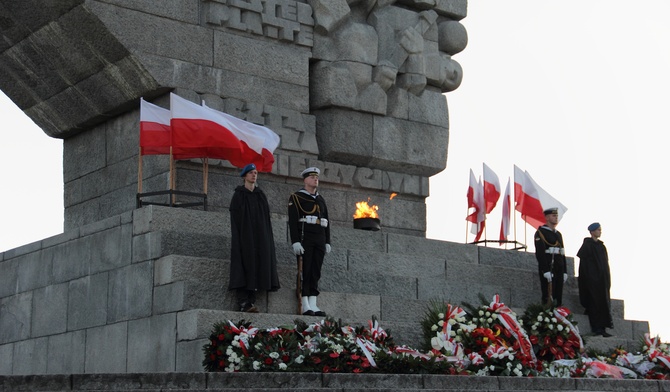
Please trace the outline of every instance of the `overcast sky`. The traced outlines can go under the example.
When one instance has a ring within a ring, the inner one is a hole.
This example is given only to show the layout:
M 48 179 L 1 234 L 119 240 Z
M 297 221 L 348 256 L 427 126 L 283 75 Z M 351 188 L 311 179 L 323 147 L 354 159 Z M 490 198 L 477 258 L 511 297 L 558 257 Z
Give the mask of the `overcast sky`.
M 586 226 L 597 220 L 603 225 L 602 239 L 608 247 L 612 272 L 612 297 L 625 300 L 626 319 L 649 320 L 652 332 L 660 334 L 664 341 L 670 340 L 670 318 L 664 305 L 670 268 L 663 234 L 663 182 L 667 179 L 668 111 L 670 100 L 670 3 L 662 0 L 563 0 L 559 1 L 519 0 L 469 0 L 468 17 L 462 21 L 470 35 L 467 49 L 453 57 L 464 67 L 464 81 L 457 91 L 447 94 L 451 124 L 447 169 L 430 179 L 431 195 L 428 199 L 428 238 L 466 242 L 466 195 L 470 168 L 480 177 L 484 162 L 499 176 L 503 191 L 516 165 L 530 173 L 537 183 L 569 209 L 557 228 L 563 233 L 568 255 L 574 256 L 587 233 Z M 3 185 L 0 195 L 0 252 L 63 232 L 62 141 L 49 138 L 7 98 L 0 93 L 0 180 Z M 498 239 L 500 205 L 487 218 L 487 239 Z M 531 243 L 534 229 L 524 225 L 517 215 L 516 240 Z

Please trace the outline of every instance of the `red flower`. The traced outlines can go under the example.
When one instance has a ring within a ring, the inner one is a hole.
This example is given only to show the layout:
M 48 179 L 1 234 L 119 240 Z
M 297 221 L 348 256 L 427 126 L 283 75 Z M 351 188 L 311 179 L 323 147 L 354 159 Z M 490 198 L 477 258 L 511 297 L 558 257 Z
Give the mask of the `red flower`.
M 220 360 L 219 363 L 219 368 L 221 368 L 225 367 L 225 362 L 224 360 Z
M 223 334 L 219 334 L 218 337 L 218 339 L 222 341 L 225 340 L 225 335 Z
M 328 355 L 332 358 L 337 358 L 339 357 L 339 353 L 335 352 L 332 352 Z
M 363 370 L 359 368 L 355 368 L 351 371 L 354 373 L 361 373 L 362 371 Z
M 327 365 L 323 367 L 322 372 L 325 373 L 329 373 L 330 371 L 330 369 Z
M 321 361 L 322 360 L 318 357 L 314 356 L 313 358 L 312 356 L 312 360 L 315 364 L 319 364 Z
M 564 340 L 562 336 L 557 336 L 556 339 L 556 344 L 559 346 L 563 346 L 564 342 Z
M 289 357 L 288 355 L 283 355 L 282 358 L 281 358 L 284 363 L 288 362 L 290 358 Z
M 529 338 L 530 342 L 534 345 L 536 345 L 537 344 L 539 340 L 537 336 L 538 335 L 530 335 Z
M 273 363 L 273 359 L 269 357 L 267 357 L 264 361 L 265 364 L 268 365 L 272 365 Z
M 356 354 L 352 354 L 351 357 L 352 360 L 356 360 L 360 359 L 360 356 Z

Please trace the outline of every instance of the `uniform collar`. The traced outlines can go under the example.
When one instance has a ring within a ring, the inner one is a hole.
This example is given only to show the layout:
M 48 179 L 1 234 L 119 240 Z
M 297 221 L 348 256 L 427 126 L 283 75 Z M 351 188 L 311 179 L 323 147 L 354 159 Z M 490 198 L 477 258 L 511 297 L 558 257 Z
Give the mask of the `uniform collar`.
M 309 193 L 306 189 L 303 188 L 298 191 L 305 194 L 306 194 L 314 198 L 315 198 L 320 195 L 319 194 L 318 191 L 314 194 Z

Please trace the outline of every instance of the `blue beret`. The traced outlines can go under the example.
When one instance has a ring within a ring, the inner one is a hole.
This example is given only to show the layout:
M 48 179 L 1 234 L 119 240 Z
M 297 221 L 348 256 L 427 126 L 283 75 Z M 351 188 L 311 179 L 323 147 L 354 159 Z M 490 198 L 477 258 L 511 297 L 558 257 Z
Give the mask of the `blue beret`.
M 588 231 L 591 232 L 597 230 L 599 227 L 600 229 L 600 223 L 596 222 L 588 226 Z
M 244 177 L 247 173 L 253 170 L 256 170 L 256 168 L 255 164 L 252 163 L 247 165 L 241 170 L 240 177 Z

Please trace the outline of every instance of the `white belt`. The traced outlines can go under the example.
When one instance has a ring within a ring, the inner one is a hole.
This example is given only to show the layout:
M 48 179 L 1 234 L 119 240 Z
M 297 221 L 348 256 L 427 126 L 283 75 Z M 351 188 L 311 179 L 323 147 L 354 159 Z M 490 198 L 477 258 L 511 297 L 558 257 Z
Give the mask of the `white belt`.
M 303 218 L 299 218 L 298 222 L 302 222 L 310 224 L 315 224 L 319 225 L 321 224 L 321 220 L 315 216 L 307 216 Z
M 565 252 L 564 248 L 556 247 L 550 247 L 545 250 L 545 253 L 549 254 L 560 255 L 564 255 L 565 253 Z

